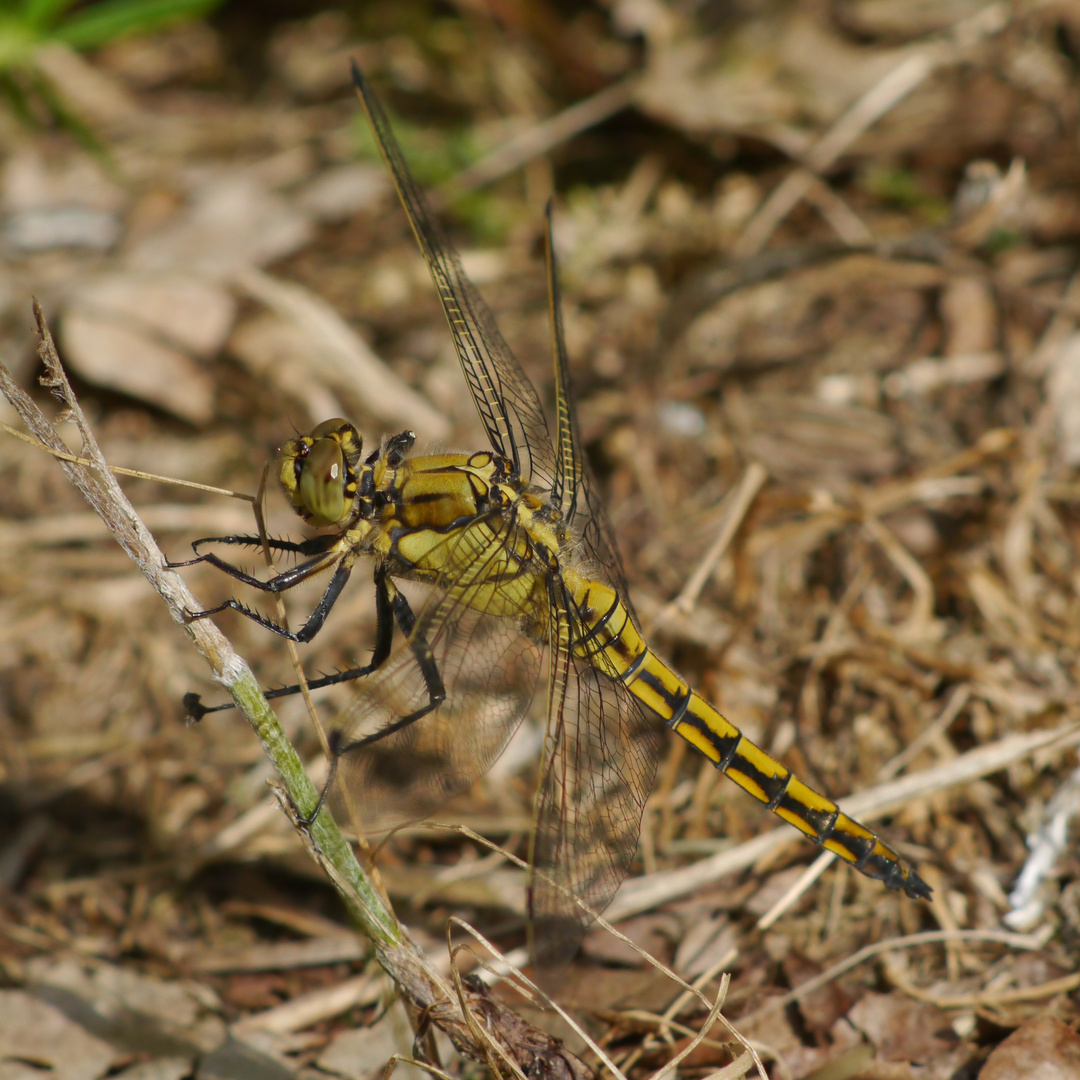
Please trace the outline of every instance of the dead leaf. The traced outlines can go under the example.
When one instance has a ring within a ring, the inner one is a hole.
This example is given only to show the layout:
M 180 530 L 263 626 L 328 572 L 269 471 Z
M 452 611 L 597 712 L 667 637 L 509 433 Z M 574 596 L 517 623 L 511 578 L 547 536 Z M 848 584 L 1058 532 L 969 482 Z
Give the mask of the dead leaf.
M 848 1018 L 877 1049 L 879 1056 L 887 1060 L 926 1064 L 933 1063 L 942 1058 L 956 1046 L 956 1040 L 945 1016 L 931 1005 L 906 999 L 894 994 L 869 993 L 849 1011 Z
M 76 310 L 64 316 L 60 329 L 62 348 L 73 369 L 90 382 L 140 399 L 197 425 L 208 422 L 213 415 L 214 385 L 210 376 L 182 351 L 149 336 L 134 326 L 122 324 L 109 317 Z
M 1080 1036 L 1072 1026 L 1050 1016 L 1034 1017 L 1024 1023 L 992 1052 L 979 1075 L 980 1080 L 1074 1080 L 1080 1075 Z
M 5 1077 L 17 1075 L 7 1071 L 12 1062 L 20 1060 L 28 1066 L 27 1076 L 40 1076 L 46 1071 L 65 1080 L 96 1080 L 125 1055 L 123 1051 L 92 1035 L 62 1012 L 31 994 L 16 990 L 0 990 L 0 1056 Z

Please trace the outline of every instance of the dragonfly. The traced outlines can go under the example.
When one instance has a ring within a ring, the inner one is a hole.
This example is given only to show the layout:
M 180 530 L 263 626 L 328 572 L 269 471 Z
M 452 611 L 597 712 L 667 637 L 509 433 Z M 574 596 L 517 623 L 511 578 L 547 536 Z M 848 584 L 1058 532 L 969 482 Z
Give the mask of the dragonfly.
M 931 888 L 890 845 L 747 738 L 647 644 L 629 597 L 613 534 L 599 502 L 572 405 L 549 203 L 545 246 L 554 375 L 554 438 L 536 390 L 513 355 L 408 169 L 383 107 L 356 64 L 354 84 L 431 277 L 490 446 L 474 453 L 414 454 L 412 430 L 385 439 L 366 457 L 357 427 L 335 418 L 284 444 L 278 462 L 279 480 L 296 514 L 322 532 L 302 542 L 270 539 L 270 550 L 299 558 L 291 568 L 263 580 L 203 548 L 205 544 L 260 545 L 256 536 L 208 537 L 195 543 L 196 558 L 259 590 L 278 595 L 323 572 L 330 581 L 303 627 L 295 632 L 233 598 L 191 617 L 206 617 L 230 608 L 294 642 L 309 642 L 318 633 L 359 562 L 373 567 L 376 625 L 371 662 L 310 681 L 310 688 L 356 680 L 356 697 L 331 724 L 331 775 L 322 794 L 343 784 L 353 793 L 366 826 L 378 830 L 428 815 L 488 771 L 526 715 L 546 664 L 546 726 L 535 798 L 529 856 L 528 914 L 538 940 L 547 932 L 571 942 L 611 900 L 635 858 L 645 804 L 652 790 L 665 728 L 684 739 L 734 782 L 809 839 L 868 876 L 915 899 L 930 899 Z M 426 584 L 427 597 L 414 608 L 399 582 Z M 196 718 L 228 705 L 207 707 L 188 694 L 188 711 Z M 293 686 L 270 691 L 269 698 L 299 691 Z

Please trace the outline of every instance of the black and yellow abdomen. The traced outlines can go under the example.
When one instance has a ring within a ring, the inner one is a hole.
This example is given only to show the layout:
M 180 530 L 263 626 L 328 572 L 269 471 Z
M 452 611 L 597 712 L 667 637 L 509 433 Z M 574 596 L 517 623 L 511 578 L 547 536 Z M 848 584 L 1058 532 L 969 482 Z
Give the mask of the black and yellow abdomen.
M 898 854 L 874 833 L 841 811 L 835 802 L 806 785 L 733 725 L 648 647 L 615 589 L 572 572 L 565 572 L 564 577 L 581 620 L 582 630 L 570 644 L 576 656 L 611 678 L 619 680 L 641 702 L 749 794 L 766 805 L 782 819 L 865 874 L 915 898 L 929 898 L 929 889 Z

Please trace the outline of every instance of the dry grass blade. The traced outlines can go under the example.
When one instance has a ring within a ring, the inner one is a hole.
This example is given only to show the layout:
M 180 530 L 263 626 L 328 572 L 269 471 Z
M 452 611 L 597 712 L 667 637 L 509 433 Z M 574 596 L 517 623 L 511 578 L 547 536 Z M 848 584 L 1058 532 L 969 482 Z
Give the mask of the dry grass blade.
M 588 908 L 580 898 L 572 897 L 575 904 L 590 915 L 598 927 L 624 945 L 682 990 L 662 1018 L 668 1023 L 692 997 L 708 1010 L 708 1019 L 697 1032 L 688 1032 L 692 1037 L 691 1043 L 657 1073 L 655 1077 L 663 1077 L 705 1040 L 715 1023 L 722 1023 L 733 1041 L 742 1046 L 746 1053 L 730 1066 L 732 1077 L 743 1076 L 751 1063 L 764 1080 L 764 1069 L 755 1049 L 721 1013 L 727 990 L 728 976 L 723 976 L 715 999 L 710 1001 L 703 988 L 718 975 L 722 968 L 735 959 L 733 954 L 726 956 L 705 972 L 691 985 L 670 968 L 630 939 L 600 915 Z M 526 959 L 524 949 L 506 956 L 465 920 L 452 918 L 447 925 L 448 945 L 451 924 L 460 926 L 484 946 L 497 962 L 494 966 L 481 960 L 486 976 L 474 980 L 477 985 L 500 979 L 508 982 L 532 1002 L 537 1002 L 557 1013 L 575 1030 L 607 1069 L 623 1080 L 623 1073 L 600 1047 L 555 1000 L 545 993 L 543 989 L 525 976 L 517 965 Z M 447 831 L 457 832 L 503 856 L 524 871 L 528 868 L 524 861 L 463 826 L 439 826 Z M 562 885 L 549 879 L 550 886 L 570 894 Z M 631 1065 L 641 1056 L 636 1051 L 631 1056 Z M 463 947 L 452 949 L 454 956 Z M 453 977 L 458 978 L 456 962 Z
M 113 465 L 108 465 L 109 471 L 116 475 L 159 482 L 188 488 L 195 491 L 254 502 L 254 497 L 242 492 L 172 477 L 163 476 L 142 470 L 129 469 Z M 50 447 L 49 452 L 55 459 L 88 466 L 94 464 L 91 460 Z M 0 422 L 0 431 L 36 447 L 43 448 L 43 444 L 5 423 Z
M 678 595 L 671 602 L 664 606 L 653 621 L 653 630 L 663 626 L 674 614 L 689 615 L 708 579 L 730 545 L 743 522 L 754 500 L 769 477 L 767 471 L 759 462 L 751 462 L 733 496 L 731 507 L 716 538 Z
M 346 415 L 371 451 L 396 430 L 415 429 L 417 454 L 485 448 L 438 305 L 347 81 L 352 56 L 385 93 L 395 129 L 542 402 L 552 400 L 549 326 L 537 228 L 545 200 L 554 197 L 575 410 L 650 645 L 761 747 L 829 797 L 863 791 L 891 816 L 871 825 L 934 885 L 933 904 L 913 904 L 851 875 L 773 824 L 679 738 L 663 745 L 632 872 L 610 914 L 621 932 L 703 992 L 707 1005 L 600 929 L 587 937 L 560 999 L 624 1075 L 639 1080 L 666 1066 L 701 1028 L 723 970 L 732 979 L 723 1010 L 776 1076 L 1028 1074 L 1079 1026 L 1078 746 L 1066 746 L 1080 712 L 1080 203 L 1077 5 L 970 0 L 945 3 L 439 5 L 372 1 L 359 22 L 328 3 L 265 13 L 253 38 L 244 20 L 214 18 L 50 58 L 47 81 L 95 131 L 94 154 L 26 81 L 31 128 L 7 110 L 0 208 L 0 354 L 50 421 L 60 409 L 36 384 L 30 295 L 40 296 L 98 445 L 159 545 L 173 559 L 196 537 L 253 534 L 249 505 L 126 475 L 147 470 L 254 492 L 262 463 L 292 430 Z M 264 787 L 272 768 L 234 712 L 185 728 L 181 695 L 230 700 L 50 454 L 102 489 L 109 481 L 66 422 L 62 450 L 0 436 L 0 953 L 8 995 L 34 1000 L 44 971 L 75 966 L 168 991 L 194 986 L 223 1039 L 260 1047 L 297 1072 L 378 1073 L 394 1049 L 411 1054 L 404 1007 L 383 1023 L 373 994 L 394 992 Z M 430 993 L 489 1068 L 514 1071 L 467 1025 L 442 937 L 450 913 L 468 919 L 510 957 L 525 938 L 525 875 L 469 838 L 415 825 L 396 831 L 372 856 L 395 908 L 442 984 Z M 534 714 L 489 774 L 440 812 L 522 855 L 542 730 Z M 364 561 L 302 662 L 312 677 L 365 661 L 377 627 Z M 234 612 L 215 618 L 265 687 L 300 683 L 281 640 Z M 327 762 L 298 695 L 271 700 L 316 787 Z M 178 571 L 200 601 L 234 598 L 272 616 L 274 601 L 200 567 Z M 699 1080 L 741 1051 L 717 1028 L 677 1070 Z M 116 524 L 148 571 L 175 591 L 174 620 L 191 604 L 122 511 Z M 269 499 L 267 528 L 274 539 L 309 539 L 285 502 Z M 347 686 L 315 691 L 324 720 L 347 714 L 357 695 Z M 317 601 L 315 580 L 285 597 L 294 630 Z M 67 1076 L 51 1045 L 17 1057 Z M 254 547 L 235 553 L 261 580 L 270 574 Z M 762 1016 L 761 1006 L 795 988 L 799 998 Z M 974 941 L 962 930 L 1033 934 Z M 28 430 L 3 401 L 0 421 Z
M 637 79 L 631 78 L 620 83 L 613 84 L 591 98 L 576 104 L 563 112 L 540 123 L 507 142 L 489 155 L 460 173 L 454 178 L 451 187 L 456 190 L 469 190 L 482 187 L 521 168 L 530 161 L 550 152 L 561 144 L 628 107 L 632 102 Z
M 762 1080 L 766 1078 L 763 1065 L 753 1047 L 721 1014 L 730 977 L 723 975 L 715 998 L 711 1002 L 701 990 L 717 973 L 711 970 L 691 987 L 668 967 L 641 949 L 599 916 L 598 926 L 635 950 L 655 968 L 674 983 L 683 987 L 684 993 L 677 997 L 664 1018 L 658 1018 L 661 1024 L 677 1028 L 690 1037 L 690 1042 L 652 1075 L 651 1080 L 661 1080 L 674 1071 L 683 1060 L 705 1041 L 716 1022 L 723 1025 L 733 1041 L 744 1048 L 744 1053 L 717 1075 L 742 1078 L 753 1066 Z M 482 967 L 491 975 L 498 971 L 498 977 L 533 1004 L 540 1004 L 558 1014 L 585 1043 L 610 1074 L 618 1080 L 626 1080 L 626 1074 L 641 1056 L 638 1051 L 633 1052 L 621 1069 L 579 1023 L 539 986 L 517 967 L 513 957 L 504 955 L 483 935 L 464 920 L 454 918 L 449 922 L 460 927 L 481 944 L 496 961 L 495 966 L 481 960 Z M 671 1017 L 684 1006 L 689 997 L 696 997 L 708 1010 L 706 1019 L 696 1031 L 671 1023 Z M 455 957 L 465 947 L 458 945 L 453 951 Z M 473 985 L 482 985 L 481 980 L 473 979 Z M 453 976 L 458 979 L 456 961 Z M 449 945 L 450 923 L 447 931 Z
M 166 561 L 150 534 L 118 485 L 101 452 L 64 373 L 40 305 L 34 302 L 34 315 L 42 341 L 39 354 L 46 369 L 41 381 L 60 401 L 66 410 L 60 419 L 74 421 L 84 445 L 82 455 L 74 459 L 52 425 L 29 397 L 19 388 L 6 368 L 0 365 L 0 389 L 35 437 L 55 455 L 71 482 L 91 505 L 120 545 L 166 602 L 174 619 L 186 627 L 196 646 L 208 661 L 215 675 L 227 685 L 236 682 L 246 674 L 244 666 L 217 629 L 209 622 L 185 623 L 184 611 L 198 609 L 198 605 L 178 576 L 165 570 Z
M 933 931 L 877 943 L 862 949 L 785 994 L 772 999 L 758 1011 L 757 1016 L 768 1014 L 787 1007 L 837 978 L 844 973 L 877 956 L 898 949 L 913 948 L 928 944 L 949 943 L 959 941 L 997 943 L 1009 948 L 1021 950 L 1040 950 L 1045 944 L 1045 940 L 1040 936 L 972 930 L 968 931 Z

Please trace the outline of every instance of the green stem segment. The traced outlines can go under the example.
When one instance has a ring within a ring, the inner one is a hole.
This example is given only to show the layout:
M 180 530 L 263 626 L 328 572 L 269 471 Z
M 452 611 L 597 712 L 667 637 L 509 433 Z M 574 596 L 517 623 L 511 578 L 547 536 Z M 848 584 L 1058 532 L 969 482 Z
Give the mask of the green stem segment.
M 360 865 L 329 810 L 324 806 L 306 832 L 314 854 L 328 870 L 346 905 L 362 931 L 378 949 L 400 946 L 405 942 L 400 925 Z M 304 817 L 318 802 L 319 794 L 275 714 L 263 696 L 253 675 L 245 668 L 239 679 L 229 687 L 232 698 L 259 738 L 268 757 L 282 779 L 286 795 L 300 818 Z

